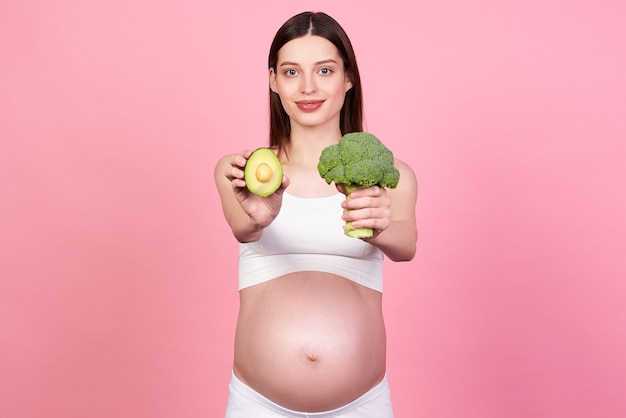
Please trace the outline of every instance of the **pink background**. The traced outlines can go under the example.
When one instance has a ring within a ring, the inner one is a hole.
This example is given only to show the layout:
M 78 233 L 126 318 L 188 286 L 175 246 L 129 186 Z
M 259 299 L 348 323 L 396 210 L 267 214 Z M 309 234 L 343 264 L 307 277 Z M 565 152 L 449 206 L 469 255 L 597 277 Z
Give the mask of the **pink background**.
M 357 50 L 365 89 L 367 126 L 415 169 L 420 187 L 417 214 L 420 234 L 417 257 L 412 263 L 386 264 L 385 306 L 389 338 L 389 374 L 397 417 L 520 417 L 626 417 L 626 222 L 626 172 L 626 36 L 623 1 L 402 1 L 343 3 L 335 1 L 295 2 L 240 2 L 116 0 L 59 1 L 3 1 L 0 10 L 0 418 L 220 417 L 225 405 L 236 314 L 236 245 L 223 220 L 211 173 L 219 155 L 266 144 L 266 53 L 275 30 L 289 16 L 305 9 L 326 10 L 345 26 Z

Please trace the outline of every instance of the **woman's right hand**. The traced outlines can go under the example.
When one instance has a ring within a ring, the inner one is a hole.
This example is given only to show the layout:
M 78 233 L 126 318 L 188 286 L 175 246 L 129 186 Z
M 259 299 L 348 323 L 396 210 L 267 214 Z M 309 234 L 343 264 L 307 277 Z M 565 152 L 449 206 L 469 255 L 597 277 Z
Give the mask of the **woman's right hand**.
M 230 184 L 236 201 L 247 216 L 252 224 L 250 226 L 254 229 L 267 227 L 279 213 L 282 202 L 282 196 L 286 188 L 289 184 L 289 179 L 283 175 L 281 186 L 276 192 L 266 197 L 259 196 L 252 193 L 247 189 L 244 177 L 244 169 L 248 159 L 253 151 L 246 150 L 241 153 L 228 156 L 218 166 L 224 167 L 223 175 Z M 227 213 L 227 203 L 222 195 L 222 201 L 226 215 Z

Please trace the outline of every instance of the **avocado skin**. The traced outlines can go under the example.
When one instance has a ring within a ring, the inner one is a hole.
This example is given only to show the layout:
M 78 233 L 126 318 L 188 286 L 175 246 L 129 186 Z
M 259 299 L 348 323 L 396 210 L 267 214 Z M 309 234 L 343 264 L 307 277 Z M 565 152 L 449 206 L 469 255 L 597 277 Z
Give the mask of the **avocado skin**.
M 283 174 L 282 164 L 272 149 L 262 147 L 257 149 L 250 155 L 244 168 L 244 179 L 248 190 L 254 194 L 262 197 L 266 197 L 272 194 L 281 186 Z M 272 177 L 266 182 L 262 182 L 257 179 L 256 174 L 257 169 L 260 164 L 266 164 L 272 169 Z

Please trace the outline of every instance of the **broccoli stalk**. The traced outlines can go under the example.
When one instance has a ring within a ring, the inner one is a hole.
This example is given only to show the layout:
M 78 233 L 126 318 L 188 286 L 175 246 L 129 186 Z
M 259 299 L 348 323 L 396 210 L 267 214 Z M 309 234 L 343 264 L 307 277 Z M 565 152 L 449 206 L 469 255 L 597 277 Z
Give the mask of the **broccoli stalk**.
M 317 168 L 321 177 L 329 184 L 333 182 L 337 185 L 341 184 L 345 190 L 346 198 L 350 200 L 350 193 L 357 189 L 376 185 L 387 188 L 395 188 L 399 180 L 399 173 L 394 164 L 394 158 L 392 152 L 384 146 L 380 140 L 370 133 L 362 132 L 353 132 L 343 136 L 337 144 L 329 146 L 323 150 L 320 156 Z M 354 228 L 349 221 L 344 224 L 344 235 L 357 238 L 369 238 L 373 236 L 373 230 L 369 228 Z

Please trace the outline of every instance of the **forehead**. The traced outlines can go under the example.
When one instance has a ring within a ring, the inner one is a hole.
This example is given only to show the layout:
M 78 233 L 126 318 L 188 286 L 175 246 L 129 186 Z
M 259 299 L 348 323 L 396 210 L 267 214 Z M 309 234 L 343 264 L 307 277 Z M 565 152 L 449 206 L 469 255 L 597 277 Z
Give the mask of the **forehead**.
M 283 62 L 288 62 L 302 64 L 312 63 L 324 61 L 330 59 L 341 62 L 342 60 L 336 47 L 328 40 L 322 37 L 314 35 L 307 35 L 302 37 L 296 38 L 286 43 L 278 52 L 278 66 Z

